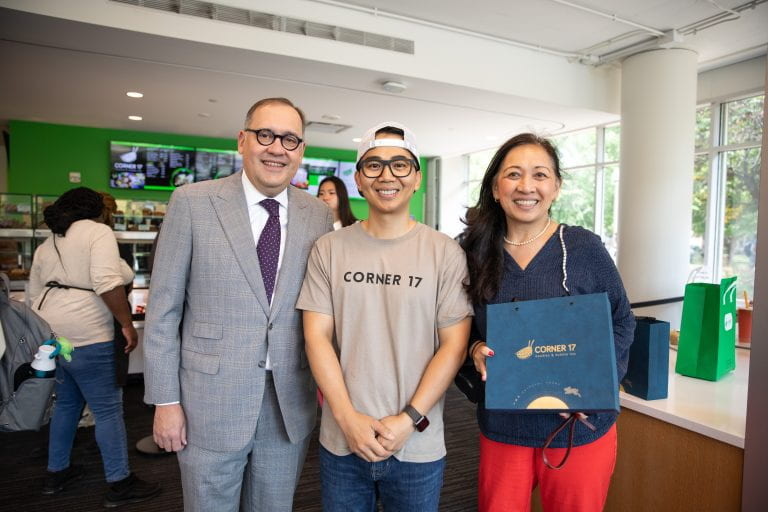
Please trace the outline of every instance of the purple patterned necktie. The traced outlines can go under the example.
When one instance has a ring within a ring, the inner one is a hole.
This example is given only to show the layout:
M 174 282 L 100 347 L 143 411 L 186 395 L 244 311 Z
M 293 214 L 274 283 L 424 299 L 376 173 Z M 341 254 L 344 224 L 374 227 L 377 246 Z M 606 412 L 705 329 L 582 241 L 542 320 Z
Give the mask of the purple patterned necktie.
M 280 250 L 281 234 L 279 215 L 279 202 L 273 199 L 267 198 L 258 203 L 267 210 L 269 216 L 259 238 L 257 245 L 257 253 L 261 270 L 263 282 L 268 300 L 271 302 L 276 278 Z

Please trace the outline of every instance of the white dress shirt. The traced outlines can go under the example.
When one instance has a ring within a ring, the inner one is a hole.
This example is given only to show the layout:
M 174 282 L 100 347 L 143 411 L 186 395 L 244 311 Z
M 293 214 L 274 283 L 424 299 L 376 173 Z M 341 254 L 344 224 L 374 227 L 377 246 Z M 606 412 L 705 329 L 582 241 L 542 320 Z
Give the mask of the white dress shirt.
M 266 209 L 258 203 L 268 197 L 255 188 L 243 169 L 242 176 L 242 180 L 254 242 L 256 246 L 262 231 L 268 219 L 269 215 Z M 288 196 L 287 189 L 285 189 L 273 198 L 279 203 L 279 215 L 281 235 L 280 240 L 280 247 L 275 284 L 275 289 L 277 284 L 281 265 L 285 249 L 288 218 L 288 213 L 287 209 L 288 201 Z M 269 354 L 267 354 L 265 369 L 271 370 L 271 363 L 269 358 Z

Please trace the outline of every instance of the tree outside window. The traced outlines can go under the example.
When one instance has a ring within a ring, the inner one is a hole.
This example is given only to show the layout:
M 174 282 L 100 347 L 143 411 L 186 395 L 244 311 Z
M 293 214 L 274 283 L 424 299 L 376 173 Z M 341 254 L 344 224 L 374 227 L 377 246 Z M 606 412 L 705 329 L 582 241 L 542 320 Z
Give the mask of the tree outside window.
M 764 95 L 758 95 L 721 103 L 717 102 L 698 108 L 696 119 L 696 153 L 694 167 L 691 250 L 691 267 L 697 271 L 703 269 L 707 280 L 736 275 L 738 290 L 744 290 L 751 296 L 754 292 L 754 275 L 761 151 L 760 147 L 764 125 L 763 114 Z
M 559 222 L 570 225 L 581 226 L 593 230 L 595 222 L 595 167 L 588 167 L 563 172 L 563 180 L 558 198 L 551 207 L 552 217 Z
M 724 154 L 724 161 L 726 168 L 726 201 L 724 226 L 723 261 L 723 276 L 738 276 L 737 285 L 740 290 L 746 290 L 750 296 L 754 296 L 754 275 L 757 232 L 757 219 L 761 152 L 759 147 L 740 150 L 729 151 Z
M 468 200 L 467 206 L 472 206 L 476 205 L 479 198 L 480 189 L 483 177 L 492 158 L 497 150 L 497 148 L 495 148 L 468 154 L 468 178 L 467 182 Z

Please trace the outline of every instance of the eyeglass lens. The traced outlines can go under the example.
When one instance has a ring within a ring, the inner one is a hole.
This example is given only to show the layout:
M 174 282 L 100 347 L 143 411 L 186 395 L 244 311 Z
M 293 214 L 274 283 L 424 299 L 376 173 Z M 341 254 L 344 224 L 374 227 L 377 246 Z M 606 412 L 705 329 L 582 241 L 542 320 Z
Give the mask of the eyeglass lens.
M 411 173 L 414 166 L 413 161 L 405 158 L 388 160 L 383 160 L 374 158 L 365 160 L 361 163 L 363 172 L 366 177 L 373 178 L 379 177 L 382 174 L 385 167 L 389 167 L 391 173 L 396 177 L 406 177 Z
M 275 138 L 279 138 L 282 146 L 289 151 L 296 149 L 302 141 L 302 139 L 292 134 L 278 135 L 268 129 L 260 129 L 256 130 L 250 128 L 245 130 L 255 134 L 258 142 L 264 146 L 269 146 L 274 142 Z

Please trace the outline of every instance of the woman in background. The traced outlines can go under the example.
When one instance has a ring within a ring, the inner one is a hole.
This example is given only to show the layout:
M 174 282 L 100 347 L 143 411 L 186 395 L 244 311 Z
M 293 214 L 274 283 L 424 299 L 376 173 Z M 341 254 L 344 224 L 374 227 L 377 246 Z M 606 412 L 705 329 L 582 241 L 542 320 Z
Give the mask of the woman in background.
M 75 348 L 71 361 L 58 360 L 56 374 L 56 405 L 50 427 L 48 465 L 43 494 L 53 495 L 63 490 L 71 483 L 83 476 L 83 466 L 70 463 L 71 450 L 83 404 L 87 401 L 94 414 L 96 439 L 102 458 L 108 489 L 103 504 L 108 507 L 147 500 L 160 492 L 159 486 L 142 481 L 129 471 L 126 434 L 122 406 L 122 390 L 116 383 L 113 316 L 117 319 L 126 342 L 125 352 L 131 352 L 136 346 L 138 341 L 124 287 L 133 280 L 133 272 L 119 256 L 117 242 L 111 228 L 103 223 L 104 202 L 100 194 L 90 189 L 81 187 L 65 192 L 55 203 L 44 210 L 44 219 L 53 233 L 35 252 L 31 272 L 29 289 L 33 307 L 50 325 L 57 335 L 68 338 Z
M 607 292 L 611 307 L 618 378 L 619 383 L 626 372 L 630 344 L 633 340 L 634 320 L 619 274 L 610 256 L 597 236 L 584 228 L 559 224 L 550 217 L 550 207 L 559 194 L 562 179 L 557 151 L 549 140 L 527 133 L 509 139 L 493 157 L 483 178 L 479 200 L 472 215 L 467 215 L 467 225 L 461 244 L 466 251 L 470 281 L 467 291 L 474 305 L 475 313 L 469 356 L 484 381 L 486 374 L 486 358 L 493 357 L 493 349 L 485 344 L 488 304 Z M 539 485 L 544 511 L 592 512 L 603 509 L 616 459 L 616 413 L 591 414 L 586 420 L 596 427 L 594 431 L 577 421 L 570 457 L 561 470 L 551 469 L 542 461 L 542 449 L 547 438 L 564 420 L 557 414 L 526 414 L 486 409 L 481 399 L 477 413 L 481 432 L 478 499 L 480 511 L 530 511 L 531 490 Z M 555 438 L 546 453 L 551 460 L 562 460 L 569 442 L 564 430 Z
M 330 176 L 323 179 L 320 185 L 317 196 L 330 207 L 334 215 L 334 229 L 337 230 L 355 223 L 358 219 L 353 215 L 348 195 L 345 184 L 340 178 L 334 176 Z

